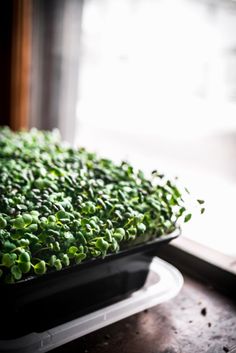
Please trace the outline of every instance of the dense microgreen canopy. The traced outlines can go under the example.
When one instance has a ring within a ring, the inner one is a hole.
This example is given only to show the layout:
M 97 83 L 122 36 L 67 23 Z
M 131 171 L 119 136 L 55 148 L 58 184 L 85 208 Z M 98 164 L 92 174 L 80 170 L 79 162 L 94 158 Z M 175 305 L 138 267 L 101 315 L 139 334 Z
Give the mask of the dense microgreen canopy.
M 67 265 L 78 264 L 86 259 L 98 257 L 105 257 L 107 253 L 116 252 L 122 247 L 133 242 L 141 242 L 170 233 L 177 228 L 177 220 L 182 216 L 187 222 L 192 215 L 187 214 L 180 191 L 170 180 L 166 180 L 164 176 L 154 171 L 149 179 L 145 177 L 142 171 L 135 171 L 131 165 L 126 162 L 116 165 L 111 160 L 100 158 L 82 148 L 74 149 L 65 146 L 61 143 L 57 132 L 44 132 L 34 129 L 29 132 L 21 132 L 15 133 L 7 128 L 0 128 L 0 275 L 2 282 L 13 283 L 28 276 L 45 274 L 47 271 L 60 270 Z M 204 203 L 199 199 L 200 204 Z

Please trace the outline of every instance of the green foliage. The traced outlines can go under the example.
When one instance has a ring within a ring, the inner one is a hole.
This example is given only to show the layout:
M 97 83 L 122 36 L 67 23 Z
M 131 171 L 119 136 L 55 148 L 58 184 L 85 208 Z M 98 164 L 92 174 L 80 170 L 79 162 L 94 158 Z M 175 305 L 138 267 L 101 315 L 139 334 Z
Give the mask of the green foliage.
M 7 224 L 7 221 L 2 217 L 0 217 L 0 229 L 2 229 L 6 228 Z
M 58 271 L 62 269 L 62 264 L 60 260 L 61 259 L 56 259 L 54 263 L 54 265 L 57 271 Z
M 11 272 L 15 280 L 20 280 L 22 276 L 22 272 L 19 266 L 17 265 L 15 265 L 11 267 Z
M 39 275 L 43 275 L 46 271 L 46 264 L 44 260 L 39 261 L 34 267 L 34 270 L 35 274 Z
M 28 273 L 31 269 L 31 265 L 30 261 L 28 262 L 19 262 L 19 267 L 22 273 Z
M 185 223 L 189 221 L 191 219 L 192 215 L 191 214 L 187 214 L 184 219 L 184 221 Z
M 15 263 L 15 260 L 14 255 L 16 254 L 12 254 L 6 253 L 2 255 L 2 265 L 9 268 Z
M 98 158 L 96 154 L 87 152 L 84 148 L 76 149 L 66 147 L 61 143 L 57 132 L 44 132 L 33 129 L 29 132 L 21 132 L 15 133 L 7 128 L 0 128 L 0 277 L 3 282 L 12 283 L 33 275 L 42 275 L 49 271 L 60 270 L 64 267 L 97 257 L 104 257 L 108 253 L 119 251 L 120 245 L 124 246 L 136 239 L 140 242 L 170 233 L 178 227 L 178 221 L 180 217 L 187 221 L 192 217 L 187 212 L 181 193 L 175 184 L 156 171 L 153 172 L 150 178 L 146 178 L 142 171 L 136 171 L 127 161 L 115 165 L 111 160 Z M 203 204 L 203 200 L 198 200 L 199 205 Z

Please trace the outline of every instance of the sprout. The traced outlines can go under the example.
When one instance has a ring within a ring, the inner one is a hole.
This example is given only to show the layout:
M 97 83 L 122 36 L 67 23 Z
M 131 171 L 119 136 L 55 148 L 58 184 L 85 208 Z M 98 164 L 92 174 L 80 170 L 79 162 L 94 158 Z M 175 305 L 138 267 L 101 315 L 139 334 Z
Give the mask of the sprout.
M 22 276 L 22 272 L 19 266 L 15 265 L 11 267 L 11 272 L 15 280 L 20 280 Z
M 61 259 L 56 259 L 54 263 L 54 265 L 57 271 L 60 271 L 62 268 L 62 264 L 60 260 Z
M 141 170 L 136 171 L 129 163 L 114 164 L 111 160 L 98 158 L 96 154 L 87 152 L 84 148 L 72 149 L 61 144 L 57 134 L 53 132 L 45 132 L 34 129 L 29 132 L 20 132 L 16 133 L 7 128 L 0 128 L 0 277 L 0 281 L 7 283 L 13 283 L 33 275 L 38 276 L 50 271 L 59 271 L 63 268 L 95 257 L 104 257 L 109 253 L 116 252 L 138 238 L 139 243 L 171 232 L 177 228 L 179 220 L 189 221 L 191 217 L 183 200 L 183 194 L 174 183 L 155 170 L 148 179 Z M 196 200 L 201 208 L 201 214 L 205 211 L 203 199 Z
M 42 274 L 46 273 L 47 267 L 46 269 L 46 264 L 44 260 L 39 261 L 34 267 L 34 270 L 35 274 L 40 275 L 44 275 Z
M 28 262 L 20 262 L 19 265 L 18 265 L 22 273 L 24 274 L 29 272 L 31 268 L 31 264 L 30 261 Z
M 0 229 L 2 229 L 6 228 L 7 224 L 7 222 L 4 218 L 0 216 Z
M 17 255 L 13 254 L 5 253 L 7 254 L 3 254 L 2 259 L 2 265 L 9 268 L 15 263 L 15 256 Z

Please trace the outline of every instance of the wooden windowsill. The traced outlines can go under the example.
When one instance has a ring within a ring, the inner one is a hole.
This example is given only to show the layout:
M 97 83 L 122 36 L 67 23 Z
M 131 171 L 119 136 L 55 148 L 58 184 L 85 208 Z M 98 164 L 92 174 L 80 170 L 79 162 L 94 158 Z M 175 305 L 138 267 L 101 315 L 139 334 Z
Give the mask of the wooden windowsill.
M 220 252 L 201 244 L 197 242 L 182 236 L 172 242 L 171 244 L 175 247 L 191 254 L 202 259 L 203 260 L 208 262 L 212 264 L 236 275 L 236 261 L 234 257 L 220 253 Z

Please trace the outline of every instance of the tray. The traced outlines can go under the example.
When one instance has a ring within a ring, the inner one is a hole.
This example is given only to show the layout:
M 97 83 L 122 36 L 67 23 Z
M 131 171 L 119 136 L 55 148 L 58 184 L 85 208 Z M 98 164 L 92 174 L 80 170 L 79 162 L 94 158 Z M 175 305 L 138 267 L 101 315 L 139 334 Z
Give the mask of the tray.
M 1 322 L 4 324 L 0 331 L 0 339 L 10 339 L 22 336 L 32 332 L 41 332 L 57 325 L 70 321 L 76 317 L 79 317 L 125 298 L 138 289 L 142 287 L 146 279 L 153 256 L 156 255 L 161 246 L 167 243 L 178 236 L 180 232 L 176 232 L 156 239 L 152 241 L 125 249 L 116 254 L 109 254 L 103 259 L 99 259 L 89 260 L 79 265 L 72 266 L 57 272 L 48 273 L 40 277 L 32 277 L 26 280 L 18 282 L 14 284 L 0 286 L 0 297 L 1 303 L 5 303 L 1 309 Z
M 25 336 L 9 340 L 0 340 L 0 353 L 41 353 L 49 351 L 68 342 L 106 326 L 136 313 L 166 301 L 176 296 L 182 288 L 183 282 L 183 278 L 181 274 L 176 268 L 155 256 L 152 261 L 146 282 L 142 289 L 136 291 L 128 298 L 88 314 L 45 331 L 38 333 L 34 332 Z

